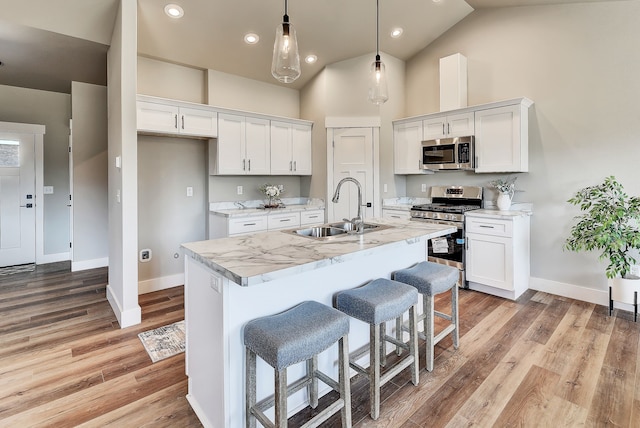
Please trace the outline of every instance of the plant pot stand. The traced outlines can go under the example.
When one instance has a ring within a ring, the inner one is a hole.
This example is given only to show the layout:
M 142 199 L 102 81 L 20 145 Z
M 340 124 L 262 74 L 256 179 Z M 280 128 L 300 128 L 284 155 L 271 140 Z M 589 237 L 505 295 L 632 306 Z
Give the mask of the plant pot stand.
M 638 306 L 638 292 L 634 290 L 634 303 L 633 301 L 634 309 L 634 322 L 637 322 Z M 613 287 L 609 286 L 609 316 L 612 316 L 613 310 L 614 308 L 613 303 L 614 301 L 612 297 L 612 288 Z

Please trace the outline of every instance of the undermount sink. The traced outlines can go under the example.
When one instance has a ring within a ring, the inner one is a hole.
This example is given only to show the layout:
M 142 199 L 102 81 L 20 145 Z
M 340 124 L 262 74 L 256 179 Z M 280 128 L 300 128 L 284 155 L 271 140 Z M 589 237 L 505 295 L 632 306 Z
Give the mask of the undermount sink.
M 313 227 L 302 229 L 294 230 L 293 232 L 299 235 L 304 236 L 315 238 L 324 238 L 348 233 L 347 231 L 339 228 L 327 226 L 320 226 L 318 227 Z
M 300 229 L 288 230 L 282 232 L 291 233 L 301 236 L 307 237 L 318 240 L 326 240 L 337 237 L 343 236 L 347 236 L 356 234 L 355 225 L 350 222 L 338 222 L 334 223 L 328 224 L 325 225 Z M 371 232 L 377 230 L 383 230 L 392 226 L 369 223 L 364 223 L 364 228 L 363 233 Z
M 344 230 L 348 232 L 355 231 L 356 227 L 354 223 L 348 222 L 336 222 L 329 225 L 334 228 L 338 228 Z M 363 226 L 364 232 L 370 231 L 381 227 L 381 225 L 370 223 L 364 223 Z

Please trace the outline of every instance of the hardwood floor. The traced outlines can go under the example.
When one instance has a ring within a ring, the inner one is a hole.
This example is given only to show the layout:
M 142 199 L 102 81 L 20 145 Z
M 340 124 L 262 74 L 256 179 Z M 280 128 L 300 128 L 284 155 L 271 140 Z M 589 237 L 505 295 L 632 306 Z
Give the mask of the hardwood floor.
M 638 350 L 640 329 L 629 312 L 617 311 L 609 318 L 607 308 L 529 290 L 517 303 L 467 290 L 460 290 L 461 333 L 460 349 L 454 351 L 448 338 L 437 347 L 434 372 L 421 371 L 419 387 L 412 386 L 409 374 L 405 372 L 383 387 L 380 420 L 374 421 L 368 417 L 368 384 L 362 376 L 352 379 L 354 427 L 502 427 L 506 426 L 549 427 L 598 426 L 640 427 L 640 363 Z M 152 364 L 136 334 L 177 321 L 184 318 L 182 286 L 140 296 L 143 324 L 121 330 L 104 296 L 108 270 L 102 269 L 71 273 L 67 263 L 39 266 L 35 272 L 0 276 L 0 427 L 88 426 L 149 427 L 201 427 L 185 398 L 187 387 L 183 354 Z M 290 418 L 290 426 L 299 426 L 315 411 L 307 408 Z M 448 302 L 443 295 L 435 303 L 444 310 Z M 324 426 L 339 426 L 339 418 L 333 418 Z M 421 347 L 421 367 L 425 367 L 424 351 Z

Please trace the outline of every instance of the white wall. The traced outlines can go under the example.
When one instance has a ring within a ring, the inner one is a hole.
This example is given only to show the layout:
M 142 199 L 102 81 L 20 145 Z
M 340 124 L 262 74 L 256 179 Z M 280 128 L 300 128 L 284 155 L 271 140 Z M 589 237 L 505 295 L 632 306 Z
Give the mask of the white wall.
M 107 166 L 108 161 L 107 114 L 107 87 L 77 82 L 72 82 L 71 92 L 73 128 L 72 134 L 73 142 L 73 250 L 72 271 L 108 266 L 108 177 Z
M 213 70 L 208 70 L 207 84 L 208 88 L 208 97 L 207 104 L 215 106 L 293 118 L 299 118 L 300 111 L 299 98 L 299 91 L 278 85 L 261 82 Z
M 41 124 L 46 126 L 46 132 L 44 136 L 44 186 L 54 186 L 54 194 L 44 195 L 44 252 L 46 262 L 55 262 L 69 259 L 69 208 L 67 207 L 69 194 L 69 170 L 68 155 L 69 133 L 69 119 L 71 115 L 71 98 L 68 94 L 0 85 L 0 121 L 11 122 Z
M 137 63 L 137 93 L 142 94 L 184 101 L 206 104 L 207 96 L 207 87 L 206 83 L 207 71 L 138 56 Z
M 404 62 L 382 52 L 381 57 L 386 66 L 389 88 L 389 100 L 380 107 L 368 101 L 368 79 L 370 67 L 375 58 L 374 53 L 329 65 L 314 78 L 301 92 L 301 110 L 305 119 L 313 120 L 315 124 L 313 133 L 314 155 L 313 176 L 309 185 L 311 196 L 326 198 L 327 192 L 326 186 L 327 164 L 326 135 L 323 120 L 327 117 L 366 117 L 377 116 L 381 117 L 380 140 L 380 177 L 377 177 L 381 190 L 383 184 L 388 184 L 388 193 L 381 193 L 382 198 L 389 198 L 404 194 L 405 178 L 393 175 L 393 157 L 392 120 L 403 115 L 405 99 L 404 83 L 405 67 Z
M 107 287 L 107 297 L 122 328 L 141 323 L 141 310 L 138 304 L 138 280 L 137 247 L 138 226 L 137 215 L 137 155 L 136 106 L 137 14 L 136 3 L 125 0 L 121 0 L 108 56 L 107 72 L 108 92 L 108 135 L 109 257 L 109 283 Z M 121 168 L 116 168 L 116 157 L 121 157 Z
M 578 210 L 565 201 L 579 188 L 599 183 L 606 175 L 614 175 L 623 183 L 630 194 L 640 195 L 638 176 L 640 124 L 638 113 L 640 54 L 636 41 L 640 39 L 640 28 L 637 24 L 640 8 L 639 1 L 609 1 L 591 3 L 488 9 L 474 12 L 407 63 L 407 117 L 437 111 L 439 104 L 437 70 L 439 57 L 459 52 L 468 57 L 468 83 L 469 105 L 525 96 L 536 102 L 531 116 L 529 142 L 530 173 L 518 175 L 517 188 L 525 192 L 516 194 L 516 200 L 533 202 L 531 261 L 531 275 L 540 281 L 605 290 L 604 264 L 598 261 L 596 253 L 580 254 L 563 251 L 562 247 Z M 419 184 L 487 184 L 495 176 L 455 172 L 408 178 L 408 196 L 421 196 Z

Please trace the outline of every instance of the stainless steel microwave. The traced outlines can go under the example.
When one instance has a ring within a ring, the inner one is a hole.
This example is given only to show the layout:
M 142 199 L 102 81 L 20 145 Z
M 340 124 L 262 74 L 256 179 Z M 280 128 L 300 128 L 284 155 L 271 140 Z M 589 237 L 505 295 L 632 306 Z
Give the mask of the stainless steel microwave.
M 422 151 L 422 168 L 426 170 L 473 170 L 475 166 L 474 136 L 464 136 L 466 137 L 445 138 L 423 141 L 421 149 Z

